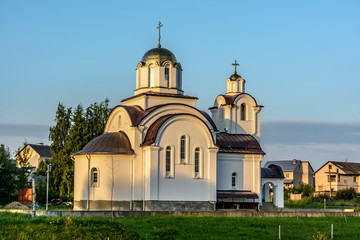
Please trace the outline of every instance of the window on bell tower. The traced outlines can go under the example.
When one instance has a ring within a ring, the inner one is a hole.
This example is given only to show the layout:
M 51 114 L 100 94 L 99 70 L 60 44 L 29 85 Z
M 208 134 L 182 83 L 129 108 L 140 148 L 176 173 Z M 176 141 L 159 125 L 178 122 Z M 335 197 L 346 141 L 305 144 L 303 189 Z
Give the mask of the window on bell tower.
M 149 64 L 149 85 L 147 86 L 151 87 L 154 87 L 155 85 L 155 67 L 152 63 L 150 66 Z
M 247 118 L 246 113 L 246 105 L 244 102 L 242 105 L 241 103 L 240 110 L 240 120 L 246 120 L 246 116 Z
M 169 87 L 169 68 L 167 64 L 165 67 L 165 87 Z

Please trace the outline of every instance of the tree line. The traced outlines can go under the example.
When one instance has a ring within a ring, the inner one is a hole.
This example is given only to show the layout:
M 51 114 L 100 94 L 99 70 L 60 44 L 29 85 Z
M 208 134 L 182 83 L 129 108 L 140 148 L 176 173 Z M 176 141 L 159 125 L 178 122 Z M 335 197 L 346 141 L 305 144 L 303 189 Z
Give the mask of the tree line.
M 74 108 L 65 106 L 61 103 L 58 104 L 57 110 L 55 115 L 54 124 L 50 129 L 49 138 L 51 142 L 50 149 L 52 153 L 52 158 L 40 163 L 35 175 L 40 176 L 46 176 L 47 165 L 51 163 L 52 167 L 50 174 L 50 197 L 73 200 L 74 172 L 74 166 L 71 154 L 81 150 L 89 141 L 103 133 L 104 127 L 111 110 L 109 107 L 109 100 L 106 99 L 100 103 L 96 102 L 85 108 L 80 104 Z M 9 148 L 2 144 L 0 146 L 0 203 L 5 203 L 17 199 L 18 189 L 23 188 L 30 188 L 32 183 L 28 181 L 31 174 L 31 169 L 28 162 L 29 158 L 26 151 L 21 151 L 28 145 L 25 141 L 15 152 L 17 160 L 13 160 L 11 156 Z M 46 189 L 45 177 L 37 177 L 37 187 L 39 191 L 39 197 L 43 199 Z M 16 161 L 21 168 L 16 167 Z

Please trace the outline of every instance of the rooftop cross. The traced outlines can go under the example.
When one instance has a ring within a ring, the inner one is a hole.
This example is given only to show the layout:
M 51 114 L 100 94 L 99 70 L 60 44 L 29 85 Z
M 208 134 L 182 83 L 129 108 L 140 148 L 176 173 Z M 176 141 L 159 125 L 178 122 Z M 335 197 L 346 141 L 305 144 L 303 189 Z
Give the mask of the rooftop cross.
M 157 29 L 159 29 L 159 36 L 158 43 L 159 41 L 158 46 L 158 48 L 161 48 L 160 40 L 161 38 L 160 30 L 162 26 L 163 28 L 163 26 L 160 21 L 159 21 Z
M 234 64 L 233 62 L 232 65 L 235 66 L 235 72 L 233 73 L 237 74 L 236 67 L 240 65 L 236 62 L 236 59 Z

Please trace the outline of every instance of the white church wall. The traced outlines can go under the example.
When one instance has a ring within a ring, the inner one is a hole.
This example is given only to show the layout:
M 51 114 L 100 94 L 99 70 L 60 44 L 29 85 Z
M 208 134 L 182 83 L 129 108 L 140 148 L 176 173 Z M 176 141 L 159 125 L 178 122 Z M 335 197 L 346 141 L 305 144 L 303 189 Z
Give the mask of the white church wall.
M 217 190 L 248 190 L 252 191 L 256 193 L 260 193 L 260 164 L 262 160 L 262 155 L 258 155 L 226 153 L 218 153 L 217 158 Z M 232 174 L 237 172 L 237 179 L 238 181 L 234 189 L 232 186 Z
M 214 184 L 216 180 L 215 168 L 216 162 L 216 148 L 214 152 L 209 150 L 210 147 L 214 147 L 208 130 L 200 120 L 194 118 L 192 119 L 187 116 L 178 117 L 165 126 L 166 131 L 162 131 L 159 137 L 159 145 L 161 146 L 158 157 L 159 159 L 159 173 L 154 175 L 158 178 L 159 188 L 158 200 L 187 201 L 216 201 L 216 185 Z M 175 146 L 174 151 L 175 161 L 174 178 L 167 178 L 165 175 L 165 147 L 169 145 Z M 203 171 L 203 176 L 200 178 L 195 178 L 194 174 L 195 168 L 194 161 L 194 149 L 199 146 L 202 150 L 201 164 Z M 188 157 L 185 163 L 180 163 L 180 151 L 178 142 L 181 135 L 188 135 L 188 147 L 186 151 L 188 152 Z M 214 179 L 210 180 L 210 174 Z

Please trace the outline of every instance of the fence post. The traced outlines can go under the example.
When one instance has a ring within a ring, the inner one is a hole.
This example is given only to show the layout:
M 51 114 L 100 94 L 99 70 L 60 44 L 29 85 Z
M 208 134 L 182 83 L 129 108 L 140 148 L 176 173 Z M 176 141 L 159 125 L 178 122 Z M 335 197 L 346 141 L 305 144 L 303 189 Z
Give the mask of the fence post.
M 333 239 L 333 224 L 331 224 L 331 239 Z
M 281 240 L 281 225 L 279 225 L 279 240 Z

